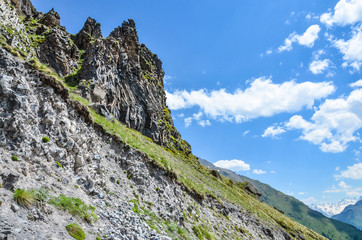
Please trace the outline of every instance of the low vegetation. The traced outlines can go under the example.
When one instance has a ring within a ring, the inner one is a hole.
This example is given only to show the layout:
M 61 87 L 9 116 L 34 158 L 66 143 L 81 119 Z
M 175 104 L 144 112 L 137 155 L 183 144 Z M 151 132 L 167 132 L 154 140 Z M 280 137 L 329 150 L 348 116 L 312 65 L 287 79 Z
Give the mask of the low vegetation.
M 49 138 L 49 137 L 44 136 L 42 139 L 43 144 L 44 143 L 48 143 L 50 139 Z
M 50 199 L 49 203 L 55 206 L 59 209 L 66 211 L 67 211 L 72 215 L 80 218 L 90 223 L 90 222 L 98 220 L 97 219 L 97 215 L 94 213 L 95 209 L 93 206 L 85 204 L 81 199 L 72 197 L 68 197 L 64 195 L 60 195 L 59 197 L 55 197 L 51 199 Z
M 198 238 L 198 239 L 202 240 L 206 239 L 207 240 L 216 240 L 215 236 L 211 233 L 208 230 L 205 226 L 201 225 L 197 226 L 193 226 L 193 228 L 192 228 L 194 232 Z
M 77 224 L 75 223 L 69 225 L 68 226 L 67 224 L 66 229 L 70 236 L 77 240 L 84 240 L 86 238 L 84 230 Z
M 20 189 L 18 189 L 14 191 L 13 197 L 16 203 L 23 207 L 28 208 L 29 208 L 35 204 L 36 200 L 36 199 L 33 192 L 28 190 Z

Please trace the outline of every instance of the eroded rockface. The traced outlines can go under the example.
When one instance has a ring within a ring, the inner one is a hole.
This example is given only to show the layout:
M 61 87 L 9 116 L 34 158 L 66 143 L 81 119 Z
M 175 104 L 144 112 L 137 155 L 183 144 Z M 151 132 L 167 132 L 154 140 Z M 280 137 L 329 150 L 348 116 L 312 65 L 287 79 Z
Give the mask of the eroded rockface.
M 171 149 L 180 150 L 188 156 L 191 152 L 191 148 L 188 143 L 182 140 L 180 135 L 173 125 L 169 110 L 166 105 L 166 97 L 163 84 L 164 73 L 161 60 L 144 45 L 139 43 L 136 27 L 134 21 L 130 20 L 123 22 L 122 26 L 114 29 L 108 37 L 104 39 L 101 38 L 99 32 L 99 24 L 94 21 L 87 20 L 87 21 L 81 32 L 76 35 L 75 39 L 82 39 L 78 45 L 82 47 L 89 46 L 86 50 L 82 66 L 77 75 L 83 96 L 94 103 L 104 105 L 113 116 L 128 126 L 141 132 L 156 142 Z M 86 32 L 90 35 L 93 43 L 89 43 L 90 38 L 84 38 Z M 91 34 L 95 32 L 94 36 Z
M 177 226 L 192 239 L 196 239 L 193 227 L 205 223 L 212 233 L 220 239 L 242 238 L 251 240 L 253 236 L 260 236 L 264 239 L 292 239 L 284 230 L 258 219 L 247 211 L 226 202 L 222 204 L 212 198 L 207 198 L 201 201 L 189 194 L 184 186 L 179 184 L 172 175 L 152 163 L 144 153 L 132 149 L 116 137 L 109 134 L 92 120 L 87 109 L 78 103 L 70 99 L 68 90 L 53 78 L 31 69 L 29 65 L 12 56 L 4 50 L 0 49 L 0 131 L 0 160 L 2 167 L 0 171 L 0 179 L 4 188 L 0 188 L 1 209 L 0 214 L 0 239 L 68 239 L 65 226 L 75 221 L 86 231 L 88 239 L 99 237 L 103 239 L 171 239 L 165 235 L 173 236 L 177 233 L 169 232 L 169 226 Z M 89 223 L 47 204 L 41 207 L 33 206 L 28 209 L 19 207 L 12 198 L 12 191 L 17 188 L 28 189 L 48 188 L 53 196 L 61 194 L 79 198 L 87 204 L 93 205 L 99 220 Z M 44 136 L 49 137 L 49 143 L 41 141 Z M 18 161 L 12 161 L 12 156 L 17 156 Z M 149 226 L 158 229 L 160 234 Z M 142 217 L 136 214 L 142 212 Z
M 19 14 L 24 14 L 26 24 L 20 23 L 24 27 L 15 34 L 20 39 L 14 42 L 6 38 L 4 42 L 15 48 L 21 48 L 26 58 L 30 59 L 35 56 L 43 63 L 52 68 L 58 75 L 67 79 L 69 84 L 78 88 L 79 93 L 93 103 L 104 108 L 117 119 L 129 127 L 137 130 L 149 137 L 155 142 L 176 152 L 181 152 L 187 157 L 192 157 L 190 145 L 183 140 L 173 124 L 169 109 L 166 104 L 166 96 L 163 84 L 164 73 L 161 60 L 144 45 L 139 43 L 136 27 L 133 20 L 124 21 L 122 26 L 115 28 L 107 38 L 103 38 L 100 25 L 93 18 L 88 18 L 79 33 L 71 35 L 62 27 L 59 14 L 52 9 L 46 14 L 37 12 L 28 0 L 13 0 L 13 4 L 17 7 Z M 7 3 L 3 0 L 3 5 L 2 9 L 6 10 Z M 10 24 L 8 18 L 4 25 Z

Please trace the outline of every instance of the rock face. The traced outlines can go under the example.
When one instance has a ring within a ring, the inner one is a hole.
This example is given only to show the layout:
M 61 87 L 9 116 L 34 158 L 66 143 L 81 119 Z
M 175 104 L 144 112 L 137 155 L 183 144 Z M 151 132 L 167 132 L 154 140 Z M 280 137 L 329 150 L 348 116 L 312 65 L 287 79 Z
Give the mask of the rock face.
M 0 47 L 0 206 L 0 239 L 70 239 L 66 226 L 76 223 L 85 231 L 88 239 L 149 239 L 153 240 L 186 239 L 293 239 L 304 239 L 303 234 L 291 235 L 278 223 L 258 217 L 246 208 L 229 203 L 208 195 L 201 197 L 199 193 L 178 181 L 176 173 L 169 167 L 159 165 L 146 154 L 129 146 L 117 135 L 112 134 L 92 118 L 93 111 L 106 116 L 109 125 L 116 118 L 162 145 L 189 155 L 191 147 L 182 140 L 174 126 L 167 106 L 162 80 L 164 73 L 159 58 L 143 45 L 139 44 L 134 22 L 130 20 L 114 30 L 109 36 L 103 40 L 98 23 L 89 18 L 80 33 L 72 37 L 60 25 L 59 15 L 53 10 L 46 14 L 38 13 L 27 0 L 9 2 L 0 0 Z M 14 189 L 32 189 L 34 198 L 27 206 L 21 207 L 21 201 L 15 201 Z M 185 159 L 179 159 L 150 141 L 146 140 L 148 145 L 165 152 L 166 156 L 183 163 Z M 90 101 L 89 108 L 74 100 L 78 97 L 75 93 L 81 94 Z M 66 208 L 73 197 L 81 211 L 74 211 Z M 72 93 L 63 84 L 63 80 L 77 87 Z M 67 204 L 55 204 L 57 199 L 66 199 Z M 25 14 L 27 19 L 21 20 L 18 14 Z
M 166 99 L 163 84 L 164 73 L 161 60 L 144 45 L 139 43 L 136 27 L 134 21 L 130 19 L 112 32 L 106 39 L 102 39 L 100 34 L 99 25 L 93 19 L 88 19 L 82 30 L 76 36 L 76 42 L 80 48 L 86 49 L 85 56 L 82 66 L 77 76 L 78 80 L 83 83 L 86 82 L 88 87 L 82 87 L 82 95 L 91 101 L 105 106 L 114 117 L 124 123 L 129 127 L 137 130 L 149 137 L 157 143 L 172 149 L 182 150 L 187 154 L 191 154 L 191 149 L 189 145 L 181 139 L 180 135 L 173 125 L 169 110 L 166 105 Z M 91 39 L 95 42 L 89 45 Z
M 100 25 L 93 18 L 88 18 L 83 27 L 78 34 L 72 36 L 61 26 L 59 14 L 52 9 L 46 14 L 40 13 L 36 11 L 29 0 L 13 0 L 13 4 L 17 7 L 18 13 L 23 14 L 29 19 L 35 19 L 25 24 L 19 23 L 13 24 L 9 18 L 2 22 L 11 24 L 17 28 L 17 33 L 13 39 L 4 39 L 10 46 L 21 49 L 26 53 L 32 53 L 26 56 L 29 60 L 35 55 L 40 61 L 53 69 L 60 77 L 67 77 L 71 86 L 78 88 L 83 97 L 96 104 L 102 105 L 117 119 L 129 127 L 139 131 L 157 143 L 175 152 L 181 152 L 187 157 L 192 157 L 190 145 L 186 141 L 182 140 L 181 136 L 173 124 L 170 112 L 166 104 L 166 96 L 163 84 L 164 73 L 161 60 L 144 45 L 139 43 L 136 27 L 133 20 L 124 21 L 122 26 L 117 28 L 106 38 L 102 37 Z M 29 33 L 33 36 L 41 36 L 40 38 L 23 36 L 25 29 L 29 29 Z M 12 8 L 6 8 L 7 3 L 2 0 L 4 12 Z M 2 36 L 10 36 L 5 31 Z M 3 16 L 12 16 L 14 12 Z
M 101 28 L 100 24 L 96 22 L 97 21 L 89 17 L 83 27 L 78 34 L 77 34 L 72 38 L 78 48 L 83 50 L 88 48 L 90 45 L 92 41 L 102 38 Z

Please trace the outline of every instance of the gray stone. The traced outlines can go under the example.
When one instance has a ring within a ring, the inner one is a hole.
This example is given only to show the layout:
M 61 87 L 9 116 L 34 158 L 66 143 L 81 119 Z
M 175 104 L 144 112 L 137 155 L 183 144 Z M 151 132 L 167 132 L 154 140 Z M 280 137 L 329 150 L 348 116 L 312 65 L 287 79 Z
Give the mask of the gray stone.
M 11 204 L 11 208 L 10 206 L 11 210 L 14 210 L 12 211 L 16 212 L 20 210 L 19 206 L 15 204 Z

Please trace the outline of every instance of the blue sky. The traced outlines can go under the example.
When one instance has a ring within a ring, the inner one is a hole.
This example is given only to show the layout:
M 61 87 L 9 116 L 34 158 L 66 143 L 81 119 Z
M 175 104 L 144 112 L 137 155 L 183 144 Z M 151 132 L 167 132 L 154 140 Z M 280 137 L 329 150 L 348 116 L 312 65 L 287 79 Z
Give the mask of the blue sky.
M 71 33 L 77 33 L 82 27 L 87 17 L 91 16 L 101 23 L 104 37 L 125 20 L 131 18 L 135 20 L 141 44 L 145 43 L 163 62 L 168 103 L 176 126 L 182 135 L 192 146 L 194 154 L 209 161 L 265 183 L 306 202 L 335 202 L 343 198 L 362 196 L 362 164 L 360 160 L 362 115 L 362 0 L 337 0 L 327 1 L 307 0 L 209 1 L 168 1 L 164 0 L 150 1 L 106 1 L 84 0 L 72 1 L 34 0 L 33 3 L 38 10 L 46 12 L 53 7 L 62 15 L 61 23 Z

